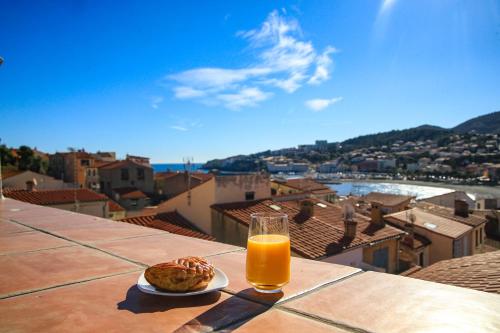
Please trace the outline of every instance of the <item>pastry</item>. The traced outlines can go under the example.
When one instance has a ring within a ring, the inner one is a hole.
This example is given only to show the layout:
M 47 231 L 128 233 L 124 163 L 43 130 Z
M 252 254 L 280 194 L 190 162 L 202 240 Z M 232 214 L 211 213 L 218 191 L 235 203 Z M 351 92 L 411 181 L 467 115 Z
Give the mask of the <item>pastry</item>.
M 175 292 L 184 292 L 202 289 L 207 287 L 207 286 L 214 276 L 214 267 L 204 259 L 199 257 L 185 257 L 169 262 L 155 265 L 146 269 L 144 276 L 149 283 L 157 288 Z

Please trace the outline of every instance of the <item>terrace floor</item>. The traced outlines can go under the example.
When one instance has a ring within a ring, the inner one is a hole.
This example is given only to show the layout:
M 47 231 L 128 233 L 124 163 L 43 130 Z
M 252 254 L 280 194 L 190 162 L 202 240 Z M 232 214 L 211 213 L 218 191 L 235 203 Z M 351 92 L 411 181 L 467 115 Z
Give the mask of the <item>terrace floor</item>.
M 364 272 L 351 267 L 292 258 L 292 280 L 278 296 L 259 295 L 250 288 L 245 279 L 245 250 L 230 245 L 175 235 L 162 231 L 7 199 L 0 202 L 0 332 L 44 332 L 48 331 L 109 332 L 143 331 L 148 332 L 232 332 L 382 332 L 500 332 L 500 296 L 482 292 L 382 273 Z M 146 266 L 188 255 L 204 256 L 229 276 L 230 284 L 225 290 L 198 296 L 184 297 L 161 297 L 141 293 L 134 284 Z

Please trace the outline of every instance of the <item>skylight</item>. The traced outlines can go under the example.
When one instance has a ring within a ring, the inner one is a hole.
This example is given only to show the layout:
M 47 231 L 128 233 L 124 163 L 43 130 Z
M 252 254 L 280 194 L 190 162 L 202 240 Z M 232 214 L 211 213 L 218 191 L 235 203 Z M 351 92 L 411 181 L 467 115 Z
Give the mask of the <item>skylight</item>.
M 269 205 L 269 207 L 277 211 L 280 211 L 281 209 L 282 208 L 276 205 L 272 204 L 273 205 Z
M 424 226 L 429 229 L 434 229 L 438 226 L 436 225 L 435 224 L 426 222 L 425 224 L 424 222 Z

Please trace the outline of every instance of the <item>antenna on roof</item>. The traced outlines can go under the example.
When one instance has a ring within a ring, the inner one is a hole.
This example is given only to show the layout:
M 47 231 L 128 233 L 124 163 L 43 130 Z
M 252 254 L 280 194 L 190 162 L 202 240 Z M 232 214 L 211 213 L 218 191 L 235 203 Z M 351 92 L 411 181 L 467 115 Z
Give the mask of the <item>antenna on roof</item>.
M 187 192 L 188 206 L 192 205 L 191 204 L 191 168 L 193 160 L 193 158 L 191 157 L 184 157 L 183 159 L 185 171 L 187 172 L 188 179 L 187 180 Z
M 0 200 L 5 200 L 5 198 L 3 194 L 3 184 L 1 168 L 2 164 L 1 159 L 1 153 L 0 155 Z M 3 60 L 0 56 L 0 65 L 2 61 L 3 63 Z M 1 143 L 1 138 L 0 141 Z
M 77 196 L 77 192 L 78 182 L 77 178 L 78 174 L 77 158 L 76 151 L 78 150 L 72 147 L 68 147 L 68 149 L 71 153 L 72 151 L 74 167 L 73 173 L 74 172 L 73 178 L 74 182 L 74 188 L 73 192 L 74 196 L 74 206 L 75 212 L 78 212 L 79 208 L 79 206 Z

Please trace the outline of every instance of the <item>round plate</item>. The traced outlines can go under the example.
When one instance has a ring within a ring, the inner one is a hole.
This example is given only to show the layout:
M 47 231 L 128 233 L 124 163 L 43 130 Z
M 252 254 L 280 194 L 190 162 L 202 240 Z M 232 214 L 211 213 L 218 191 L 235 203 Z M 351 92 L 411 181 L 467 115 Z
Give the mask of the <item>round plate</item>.
M 144 276 L 144 272 L 142 272 L 138 280 L 137 285 L 138 289 L 145 293 L 156 295 L 165 296 L 187 296 L 203 294 L 222 289 L 228 286 L 229 281 L 227 277 L 224 272 L 216 268 L 215 269 L 215 274 L 212 280 L 205 289 L 201 290 L 186 292 L 169 292 L 162 290 L 158 289 L 152 285 L 146 280 Z

